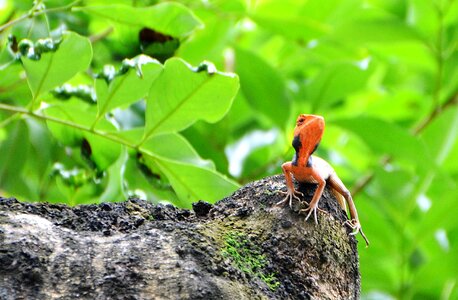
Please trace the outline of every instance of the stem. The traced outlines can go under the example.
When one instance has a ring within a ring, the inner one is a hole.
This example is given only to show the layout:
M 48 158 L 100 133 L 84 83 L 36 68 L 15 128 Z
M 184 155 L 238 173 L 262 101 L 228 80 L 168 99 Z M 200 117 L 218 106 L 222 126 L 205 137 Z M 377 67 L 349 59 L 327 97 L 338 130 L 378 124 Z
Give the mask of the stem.
M 71 8 L 83 0 L 77 0 L 67 5 L 61 7 L 57 7 L 34 12 L 33 9 L 27 13 L 16 19 L 12 20 L 1 26 L 0 27 L 0 33 L 12 26 L 23 21 L 23 20 L 44 14 L 63 11 L 71 9 Z
M 426 117 L 416 126 L 411 130 L 412 134 L 415 136 L 419 135 L 428 125 L 445 111 L 445 110 L 458 104 L 458 92 L 445 102 L 437 107 Z M 359 180 L 357 182 L 353 188 L 351 193 L 354 197 L 362 191 L 372 180 L 374 176 L 374 172 L 372 171 L 367 174 Z M 390 156 L 385 156 L 380 160 L 380 164 L 383 166 L 390 162 L 391 158 Z
M 420 132 L 449 105 L 456 102 L 457 94 L 448 99 L 445 103 L 441 105 L 441 94 L 443 83 L 443 69 L 445 61 L 444 49 L 444 8 L 437 4 L 436 9 L 439 23 L 437 32 L 436 49 L 434 52 L 437 66 L 437 70 L 435 84 L 435 88 L 433 94 L 433 109 L 427 118 L 411 131 L 416 135 Z M 435 176 L 436 170 L 428 170 L 425 176 L 422 177 L 420 181 L 416 186 L 414 192 L 410 198 L 408 199 L 405 211 L 405 218 L 402 219 L 402 232 L 405 232 L 410 216 L 412 215 L 415 209 L 418 196 L 427 192 Z M 400 235 L 401 243 L 401 252 L 402 261 L 400 266 L 401 270 L 401 281 L 400 292 L 404 294 L 405 288 L 409 282 L 408 276 L 410 268 L 408 264 L 408 256 L 412 254 L 413 249 L 407 249 L 406 244 L 406 239 L 405 235 Z M 435 163 L 440 163 L 441 155 L 435 158 Z M 444 149 L 442 144 L 440 149 Z
M 103 39 L 112 33 L 114 29 L 111 25 L 110 27 L 109 27 L 100 33 L 90 36 L 89 38 L 92 44 L 93 44 Z
M 442 8 L 438 7 L 436 8 L 437 12 L 439 21 L 439 26 L 437 36 L 435 56 L 437 65 L 437 71 L 435 84 L 435 88 L 433 96 L 433 102 L 435 109 L 439 107 L 440 99 L 440 93 L 442 89 L 443 67 L 444 62 L 443 51 L 443 20 L 444 14 Z
M 46 14 L 43 15 L 44 21 L 44 23 L 46 24 L 47 34 L 49 38 L 51 35 L 51 31 L 48 15 Z
M 438 13 L 439 23 L 438 34 L 436 42 L 436 50 L 433 46 L 429 47 L 434 55 L 437 63 L 437 70 L 434 93 L 433 94 L 434 109 L 424 119 L 420 121 L 418 125 L 412 128 L 411 132 L 415 136 L 419 134 L 435 119 L 446 109 L 458 104 L 458 92 L 455 92 L 448 100 L 441 104 L 440 103 L 440 93 L 442 88 L 443 68 L 444 64 L 443 33 L 443 20 L 445 15 L 444 11 L 448 10 L 452 2 L 451 0 L 445 7 L 436 7 L 437 13 Z M 366 175 L 357 182 L 352 190 L 352 195 L 354 196 L 363 190 L 372 180 L 374 176 L 374 172 L 372 171 Z M 384 167 L 388 162 L 383 162 L 383 158 L 381 163 Z
M 425 118 L 415 127 L 412 130 L 412 134 L 417 135 L 426 127 L 447 108 L 455 106 L 458 102 L 458 91 L 456 94 L 451 97 L 445 102 L 441 105 L 437 107 Z
M 417 126 L 413 127 L 411 131 L 413 135 L 417 136 L 435 119 L 448 107 L 455 106 L 458 102 L 458 92 L 455 92 L 448 100 L 441 104 L 441 96 L 444 67 L 445 60 L 444 49 L 444 26 L 443 21 L 446 9 L 442 7 L 436 7 L 439 20 L 436 43 L 435 49 L 432 49 L 436 59 L 437 67 L 434 89 L 432 96 L 433 100 L 433 109 Z M 408 263 L 410 255 L 414 249 L 407 249 L 405 234 L 399 235 L 400 243 L 400 284 L 398 290 L 398 295 L 400 299 L 409 297 L 411 293 L 411 288 L 406 288 L 411 280 L 409 277 L 409 267 Z M 426 174 L 416 186 L 414 192 L 408 201 L 404 213 L 404 217 L 401 221 L 400 225 L 402 229 L 400 232 L 404 232 L 410 217 L 414 211 L 417 197 L 428 190 L 435 175 L 435 171 L 429 170 Z M 375 173 L 372 171 L 355 185 L 353 196 L 363 190 L 372 180 Z M 386 160 L 381 160 L 381 165 L 385 166 L 390 160 L 390 156 Z
M 22 16 L 17 19 L 12 20 L 8 22 L 1 26 L 0 27 L 0 33 L 6 29 L 26 19 L 31 17 L 31 15 L 32 14 L 28 13 Z
M 32 34 L 33 27 L 35 23 L 35 19 L 33 18 L 30 23 L 30 25 L 27 31 L 27 38 L 30 38 Z
M 20 115 L 16 113 L 13 114 L 1 122 L 0 123 L 0 128 L 6 127 L 9 124 L 14 121 L 15 121 L 20 118 Z
M 36 112 L 27 110 L 23 108 L 0 103 L 0 109 L 3 110 L 25 115 L 39 119 L 52 122 L 57 123 L 78 129 L 84 131 L 91 133 L 112 141 L 123 145 L 133 149 L 138 149 L 135 145 L 128 142 L 123 139 L 116 136 L 110 135 L 109 133 L 102 131 L 83 126 L 79 124 L 53 117 L 44 115 Z
M 356 183 L 351 192 L 352 196 L 355 197 L 355 195 L 362 191 L 370 182 L 373 178 L 374 176 L 374 172 L 372 172 L 359 179 Z M 380 160 L 379 164 L 383 166 L 387 165 L 391 160 L 393 158 L 389 155 L 384 155 Z

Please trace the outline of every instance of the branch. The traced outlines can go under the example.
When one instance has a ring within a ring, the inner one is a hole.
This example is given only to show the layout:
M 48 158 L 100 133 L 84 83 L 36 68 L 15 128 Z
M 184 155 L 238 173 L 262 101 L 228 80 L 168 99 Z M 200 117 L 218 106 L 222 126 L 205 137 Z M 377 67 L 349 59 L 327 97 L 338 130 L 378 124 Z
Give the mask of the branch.
M 454 106 L 458 104 L 458 93 L 456 93 L 445 102 L 437 107 L 426 117 L 415 127 L 412 130 L 412 134 L 416 136 L 420 134 L 428 125 L 442 113 L 447 109 Z M 362 191 L 372 180 L 374 176 L 374 171 L 372 171 L 366 175 L 356 182 L 356 183 L 352 189 L 351 193 L 354 197 Z M 380 162 L 381 166 L 385 166 L 391 161 L 392 157 L 387 155 L 382 158 Z
M 413 135 L 417 135 L 426 127 L 445 110 L 450 107 L 452 107 L 457 104 L 458 104 L 458 93 L 457 93 L 451 97 L 445 102 L 441 105 L 437 106 L 424 120 L 412 130 Z

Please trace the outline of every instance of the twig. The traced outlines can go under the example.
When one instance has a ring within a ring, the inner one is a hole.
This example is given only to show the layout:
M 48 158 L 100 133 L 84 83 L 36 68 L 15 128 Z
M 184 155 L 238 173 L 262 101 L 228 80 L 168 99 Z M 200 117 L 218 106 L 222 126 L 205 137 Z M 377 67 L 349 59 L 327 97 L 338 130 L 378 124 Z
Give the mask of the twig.
M 415 135 L 419 134 L 422 130 L 430 124 L 436 117 L 442 113 L 442 111 L 448 108 L 457 104 L 458 104 L 458 93 L 457 93 L 451 97 L 445 102 L 437 107 L 421 122 L 411 131 Z
M 117 143 L 121 144 L 130 148 L 139 150 L 138 147 L 130 143 L 125 140 L 114 135 L 110 135 L 110 133 L 89 128 L 85 126 L 62 119 L 56 118 L 51 116 L 47 116 L 21 107 L 18 107 L 0 103 L 0 110 L 8 111 L 19 114 L 26 115 L 34 118 L 39 119 L 46 121 L 49 121 L 71 127 L 94 134 Z
M 420 123 L 411 130 L 412 134 L 416 136 L 420 133 L 436 118 L 446 109 L 457 104 L 458 102 L 458 92 L 452 95 L 448 100 L 441 104 L 440 104 L 440 94 L 442 87 L 444 57 L 443 40 L 443 19 L 446 14 L 445 12 L 450 8 L 451 2 L 449 2 L 447 6 L 442 8 L 436 6 L 436 8 L 440 22 L 437 34 L 436 47 L 435 49 L 433 45 L 430 49 L 433 53 L 435 55 L 437 67 L 437 71 L 435 84 L 435 88 L 433 94 L 434 108 L 427 117 L 423 119 Z M 356 183 L 352 193 L 354 196 L 363 190 L 372 180 L 374 176 L 374 172 L 372 171 Z M 391 158 L 389 156 L 387 161 L 381 161 L 382 166 L 385 166 Z
M 418 125 L 412 129 L 412 134 L 416 136 L 422 132 L 429 124 L 448 108 L 458 104 L 458 93 L 456 93 L 445 102 L 437 107 L 425 118 Z M 352 189 L 351 193 L 354 197 L 362 191 L 372 180 L 374 176 L 374 172 L 372 171 L 357 181 L 355 185 Z M 383 167 L 391 161 L 391 156 L 386 156 L 381 159 L 380 163 Z
M 70 9 L 75 5 L 82 1 L 81 0 L 77 0 L 65 6 L 41 10 L 42 11 L 34 11 L 32 10 L 18 18 L 10 21 L 1 26 L 0 27 L 0 33 L 1 33 L 8 28 L 26 19 L 31 18 L 44 14 L 56 12 L 63 11 Z
M 375 175 L 373 171 L 363 177 L 359 180 L 356 183 L 351 192 L 353 196 L 353 197 L 360 192 L 370 183 L 374 176 Z M 390 155 L 386 155 L 380 160 L 380 164 L 384 166 L 390 162 L 392 158 Z
M 113 32 L 113 27 L 109 26 L 111 27 L 109 27 L 100 33 L 90 36 L 89 39 L 91 42 L 93 44 L 98 41 L 103 39 Z

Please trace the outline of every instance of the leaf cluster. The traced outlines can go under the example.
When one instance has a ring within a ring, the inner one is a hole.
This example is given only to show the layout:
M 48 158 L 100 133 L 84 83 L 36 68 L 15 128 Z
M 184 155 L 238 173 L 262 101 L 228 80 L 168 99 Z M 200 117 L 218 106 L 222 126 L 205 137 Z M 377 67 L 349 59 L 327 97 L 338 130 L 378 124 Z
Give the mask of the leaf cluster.
M 453 215 L 458 209 L 458 48 L 458 2 L 453 0 L 410 1 L 350 0 L 317 0 L 253 1 L 231 0 L 189 1 L 81 1 L 6 1 L 0 16 L 0 82 L 0 189 L 4 193 L 25 199 L 79 203 L 120 200 L 131 194 L 141 195 L 156 202 L 165 200 L 186 208 L 197 198 L 215 202 L 246 182 L 280 172 L 279 165 L 292 157 L 291 137 L 295 118 L 300 112 L 324 115 L 327 129 L 316 154 L 330 162 L 353 194 L 363 227 L 372 243 L 369 249 L 360 251 L 363 298 L 436 299 L 454 299 L 458 297 L 458 219 Z
M 2 84 L 7 92 L 2 101 L 3 130 L 7 133 L 2 144 L 3 161 L 1 176 L 2 188 L 10 194 L 27 199 L 65 202 L 72 204 L 119 200 L 135 194 L 186 206 L 199 199 L 216 201 L 238 188 L 237 184 L 217 171 L 211 161 L 202 159 L 187 140 L 179 133 L 197 121 L 217 122 L 226 114 L 238 89 L 238 77 L 233 74 L 218 72 L 212 64 L 205 62 L 194 68 L 181 58 L 170 58 L 164 63 L 143 53 L 124 59 L 120 63 L 106 64 L 99 71 L 94 65 L 98 60 L 91 39 L 74 31 L 64 30 L 36 40 L 22 37 L 12 29 L 2 53 L 6 64 L 0 71 Z M 163 3 L 146 7 L 147 14 L 140 14 L 144 9 L 126 5 L 98 5 L 71 7 L 75 11 L 80 11 L 87 15 L 114 21 L 121 24 L 132 22 L 139 26 L 148 26 L 179 38 L 187 35 L 201 24 L 189 9 L 177 3 Z M 35 14 L 46 12 L 45 2 L 31 9 Z M 23 95 L 7 94 L 20 87 L 25 90 Z M 35 159 L 39 161 L 39 165 L 24 163 Z M 25 141 L 33 139 L 37 144 L 30 145 Z M 17 148 L 22 148 L 19 156 Z M 12 90 L 10 84 L 16 85 Z

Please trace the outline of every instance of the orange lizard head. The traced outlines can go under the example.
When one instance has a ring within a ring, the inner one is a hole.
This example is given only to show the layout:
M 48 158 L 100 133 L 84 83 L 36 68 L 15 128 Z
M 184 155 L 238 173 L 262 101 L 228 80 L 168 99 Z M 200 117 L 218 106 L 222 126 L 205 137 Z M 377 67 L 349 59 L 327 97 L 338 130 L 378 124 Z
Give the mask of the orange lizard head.
M 310 155 L 316 150 L 324 132 L 325 123 L 323 117 L 321 116 L 304 114 L 300 114 L 296 121 L 296 126 L 294 132 L 294 138 L 300 140 L 300 152 L 304 155 Z

